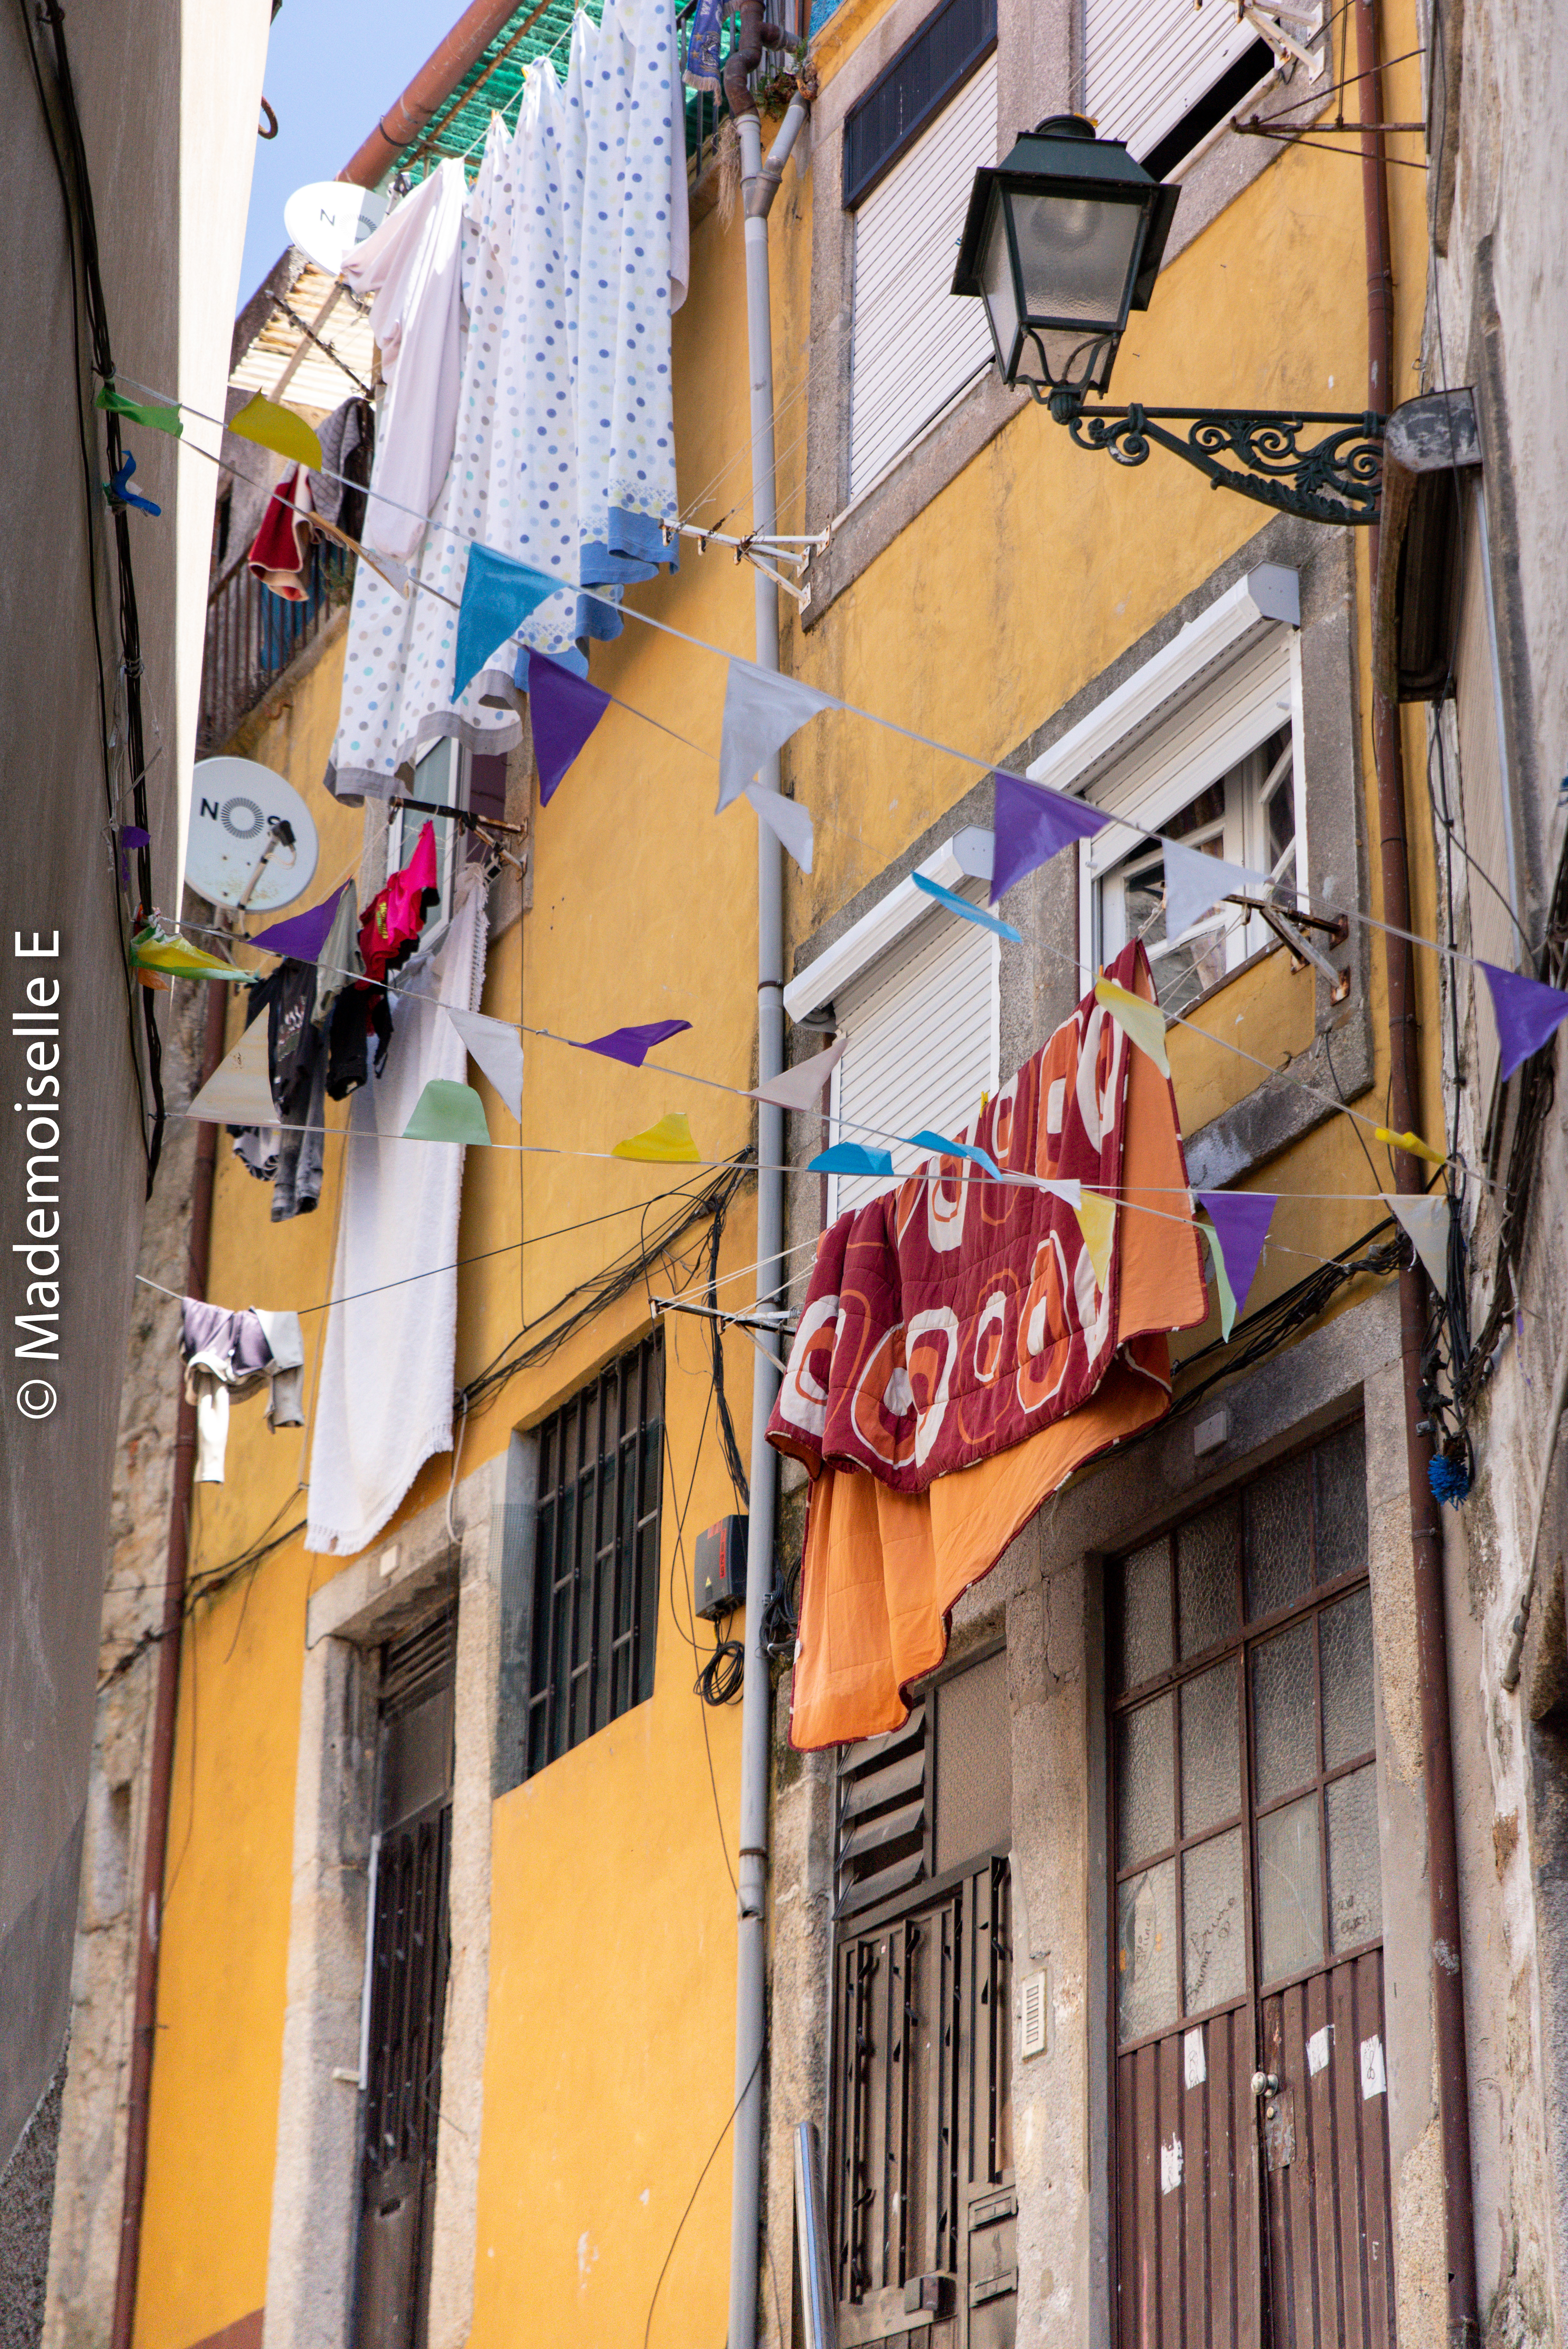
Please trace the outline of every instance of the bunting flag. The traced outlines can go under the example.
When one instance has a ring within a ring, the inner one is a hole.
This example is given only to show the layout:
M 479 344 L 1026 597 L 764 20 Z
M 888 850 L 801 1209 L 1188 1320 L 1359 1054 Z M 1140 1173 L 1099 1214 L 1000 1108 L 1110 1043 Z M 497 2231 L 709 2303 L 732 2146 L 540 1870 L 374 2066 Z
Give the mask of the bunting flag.
M 135 507 L 156 518 L 161 515 L 162 509 L 158 503 L 129 487 L 129 479 L 138 468 L 134 453 L 126 450 L 108 484 L 105 485 L 106 493 L 111 503 L 117 502 Z
M 1412 1131 L 1396 1133 L 1384 1125 L 1374 1129 L 1374 1138 L 1393 1149 L 1405 1152 L 1436 1166 L 1444 1166 L 1448 1164 L 1445 1153 L 1439 1151 Z
M 1228 1274 L 1222 1248 L 1217 1234 L 1212 1225 L 1200 1221 L 1195 1227 L 1207 1245 L 1212 1268 L 1221 1324 L 1222 1340 L 1228 1342 L 1236 1319 L 1237 1304 Z
M 1194 1194 L 1195 1204 L 1206 1210 L 1214 1229 L 1211 1255 L 1217 1253 L 1224 1277 L 1220 1291 L 1222 1336 L 1229 1337 L 1231 1325 L 1225 1319 L 1225 1290 L 1231 1293 L 1230 1321 L 1244 1304 L 1255 1276 L 1278 1196 L 1256 1192 L 1209 1191 Z
M 699 1155 L 686 1112 L 674 1112 L 662 1116 L 653 1126 L 615 1144 L 611 1154 L 617 1158 L 647 1163 L 668 1164 L 699 1163 Z
M 848 1046 L 848 1036 L 840 1035 L 832 1044 L 746 1096 L 789 1112 L 804 1112 L 818 1105 L 823 1090 Z
M 1439 1298 L 1447 1294 L 1449 1243 L 1450 1215 L 1447 1193 L 1433 1195 L 1383 1195 L 1385 1203 L 1407 1233 Z
M 271 401 L 258 392 L 227 422 L 226 430 L 317 472 L 323 470 L 325 460 L 318 436 L 304 419 L 286 408 Z
M 176 936 L 170 936 L 151 926 L 134 936 L 129 945 L 132 963 L 139 970 L 156 971 L 174 976 L 217 978 L 249 988 L 254 976 Z
M 1093 1268 L 1098 1290 L 1103 1294 L 1107 1286 L 1115 1226 L 1116 1205 L 1113 1200 L 1095 1192 L 1086 1190 L 1081 1192 L 1076 1213 L 1083 1240 Z
M 331 931 L 338 903 L 348 885 L 346 881 L 318 905 L 273 925 L 256 935 L 249 943 L 282 957 L 311 963 L 318 961 Z
M 177 407 L 133 399 L 119 390 L 113 384 L 105 383 L 98 394 L 93 405 L 99 409 L 118 413 L 145 427 L 163 432 L 176 439 L 182 438 L 182 423 Z
M 856 1143 L 840 1143 L 819 1154 L 810 1161 L 806 1169 L 808 1173 L 891 1178 L 893 1173 L 892 1156 L 886 1150 L 874 1150 Z
M 620 1028 L 592 1040 L 564 1040 L 573 1043 L 573 1048 L 595 1052 L 634 1068 L 641 1068 L 649 1050 L 678 1033 L 688 1031 L 692 1024 L 683 1019 L 675 1019 L 644 1025 Z
M 812 822 L 809 811 L 798 802 L 775 790 L 748 783 L 744 794 L 759 818 L 779 839 L 804 874 L 812 871 L 814 840 Z
M 277 1113 L 270 1081 L 267 1017 L 263 1015 L 253 1020 L 191 1102 L 190 1116 L 217 1124 L 267 1127 L 277 1123 Z
M 527 564 L 475 542 L 469 548 L 458 619 L 452 701 L 456 702 L 482 667 L 542 603 L 560 591 L 562 583 Z
M 540 777 L 541 805 L 547 803 L 599 722 L 612 697 L 557 660 L 534 652 L 530 657 L 527 679 L 533 747 Z
M 1136 1046 L 1142 1050 L 1168 1079 L 1170 1071 L 1166 1042 L 1166 1019 L 1157 1004 L 1149 1002 L 1109 978 L 1099 978 L 1094 990 L 1097 1001 L 1106 1009 Z
M 1272 876 L 1197 851 L 1161 836 L 1165 892 L 1165 936 L 1171 942 L 1181 936 L 1223 898 L 1233 893 L 1267 894 L 1273 887 Z
M 990 896 L 993 904 L 1028 873 L 1078 840 L 1092 837 L 1110 820 L 1105 813 L 1082 802 L 1000 770 L 995 774 L 994 864 Z
M 150 834 L 145 828 L 132 824 L 119 826 L 118 833 L 119 864 L 122 891 L 129 892 L 131 885 L 129 864 L 130 852 L 150 845 Z
M 487 1015 L 447 1006 L 448 1016 L 462 1038 L 468 1052 L 497 1091 L 514 1119 L 521 1123 L 523 1071 L 523 1046 L 518 1028 Z
M 992 1157 L 983 1149 L 947 1139 L 931 1130 L 923 1130 L 908 1139 L 908 1146 L 922 1149 L 945 1156 L 962 1158 L 974 1162 L 994 1179 L 1002 1181 L 1002 1172 Z
M 830 697 L 799 682 L 733 656 L 729 657 L 719 766 L 718 813 L 742 795 L 761 768 L 804 723 L 822 710 L 839 706 Z
M 1481 960 L 1479 966 L 1485 977 L 1490 992 L 1501 1050 L 1500 1072 L 1504 1081 L 1547 1042 L 1568 1014 L 1568 993 Z
M 424 1087 L 402 1135 L 406 1139 L 419 1139 L 449 1143 L 488 1145 L 490 1140 L 480 1097 L 469 1085 L 450 1080 L 430 1079 Z
M 1012 942 L 1021 943 L 1022 934 L 1016 927 L 917 872 L 910 876 L 919 889 L 958 916 L 978 925 Z

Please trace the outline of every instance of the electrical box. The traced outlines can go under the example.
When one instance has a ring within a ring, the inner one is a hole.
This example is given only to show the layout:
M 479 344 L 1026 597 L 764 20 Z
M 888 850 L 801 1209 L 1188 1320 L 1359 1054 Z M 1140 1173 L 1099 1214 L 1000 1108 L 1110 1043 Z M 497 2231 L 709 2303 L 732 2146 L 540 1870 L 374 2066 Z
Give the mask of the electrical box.
M 695 1552 L 694 1575 L 694 1605 L 696 1617 L 711 1621 L 744 1604 L 746 1595 L 748 1519 L 743 1515 L 728 1515 L 697 1537 Z

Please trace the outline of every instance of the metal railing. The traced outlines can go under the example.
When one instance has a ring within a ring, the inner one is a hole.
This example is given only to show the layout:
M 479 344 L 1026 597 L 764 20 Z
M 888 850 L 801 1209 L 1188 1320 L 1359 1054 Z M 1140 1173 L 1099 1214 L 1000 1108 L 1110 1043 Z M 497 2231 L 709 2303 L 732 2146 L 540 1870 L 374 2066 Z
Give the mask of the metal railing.
M 205 755 L 220 750 L 268 689 L 351 597 L 356 558 L 335 543 L 315 544 L 306 570 L 307 596 L 304 602 L 292 603 L 262 585 L 242 554 L 215 580 L 209 595 L 198 733 L 198 750 Z

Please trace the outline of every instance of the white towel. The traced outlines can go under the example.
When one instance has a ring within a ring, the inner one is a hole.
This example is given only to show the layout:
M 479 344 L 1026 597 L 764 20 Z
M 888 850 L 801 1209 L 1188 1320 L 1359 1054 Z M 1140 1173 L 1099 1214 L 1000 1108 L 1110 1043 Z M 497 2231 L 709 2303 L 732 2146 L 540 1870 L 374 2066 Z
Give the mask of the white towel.
M 472 1010 L 481 993 L 488 923 L 481 872 L 472 864 L 459 877 L 457 910 L 439 956 L 421 976 L 422 989 L 436 1000 L 402 993 L 395 1004 L 396 1035 L 386 1075 L 353 1095 L 333 1290 L 312 1442 L 306 1548 L 347 1557 L 366 1548 L 391 1518 L 426 1459 L 451 1445 L 457 1304 L 456 1258 L 463 1150 L 460 1144 L 403 1141 L 400 1136 L 425 1086 L 431 1079 L 465 1080 L 467 1055 L 462 1038 L 441 1008 Z

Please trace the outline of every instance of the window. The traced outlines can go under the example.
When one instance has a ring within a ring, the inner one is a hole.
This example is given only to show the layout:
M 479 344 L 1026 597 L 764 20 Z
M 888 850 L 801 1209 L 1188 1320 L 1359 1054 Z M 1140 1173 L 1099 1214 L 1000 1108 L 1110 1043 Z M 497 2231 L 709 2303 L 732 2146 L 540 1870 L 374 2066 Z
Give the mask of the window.
M 1083 0 L 1083 111 L 1096 121 L 1100 137 L 1120 139 L 1156 179 L 1169 176 L 1274 70 L 1275 56 L 1252 13 L 1228 0 Z M 1299 6 L 1289 12 L 1286 28 L 1295 41 L 1305 47 L 1322 12 Z
M 477 814 L 505 818 L 507 757 L 469 751 L 453 739 L 443 737 L 427 746 L 418 758 L 407 796 L 418 801 L 469 809 Z M 425 925 L 430 939 L 451 919 L 453 880 L 460 863 L 483 854 L 483 844 L 448 819 L 407 808 L 395 811 L 389 820 L 387 873 L 397 871 L 411 858 L 425 822 L 433 821 L 440 896 Z
M 951 297 L 954 257 L 976 167 L 995 160 L 997 98 L 994 30 L 976 36 L 984 22 L 975 0 L 955 0 L 864 98 L 845 132 L 846 202 L 856 201 L 850 414 L 850 496 L 852 501 L 872 486 L 922 429 L 991 363 L 991 344 L 982 305 Z M 910 123 L 922 121 L 921 98 L 930 88 L 950 87 L 960 65 L 970 77 L 910 142 Z M 941 28 L 954 33 L 957 63 L 925 47 Z M 870 191 L 851 200 L 851 184 Z
M 1162 853 L 1157 843 L 1144 843 L 1101 875 L 1099 884 L 1097 961 L 1107 964 L 1131 939 L 1141 938 L 1150 956 L 1161 1005 L 1169 1015 L 1180 1014 L 1249 955 L 1273 939 L 1262 918 L 1229 904 L 1219 905 L 1174 940 L 1166 936 Z M 1162 823 L 1160 829 L 1192 848 L 1266 872 L 1288 890 L 1295 886 L 1294 739 L 1286 725 Z
M 828 2173 L 838 2339 L 865 2344 L 927 2338 L 909 2326 L 912 2307 L 935 2312 L 929 2337 L 951 2349 L 1009 2349 L 1015 2336 L 1017 2278 L 1012 2134 L 1011 1841 L 1010 1718 L 1005 1651 L 931 1684 L 902 1729 L 844 1751 L 836 1785 L 834 1999 Z
M 521 1776 L 531 1775 L 652 1694 L 657 1620 L 662 1485 L 662 1335 L 656 1332 L 611 1365 L 538 1430 L 538 1476 Z
M 844 204 L 852 210 L 865 197 L 996 44 L 995 0 L 946 0 L 892 60 L 846 115 L 844 125 Z

